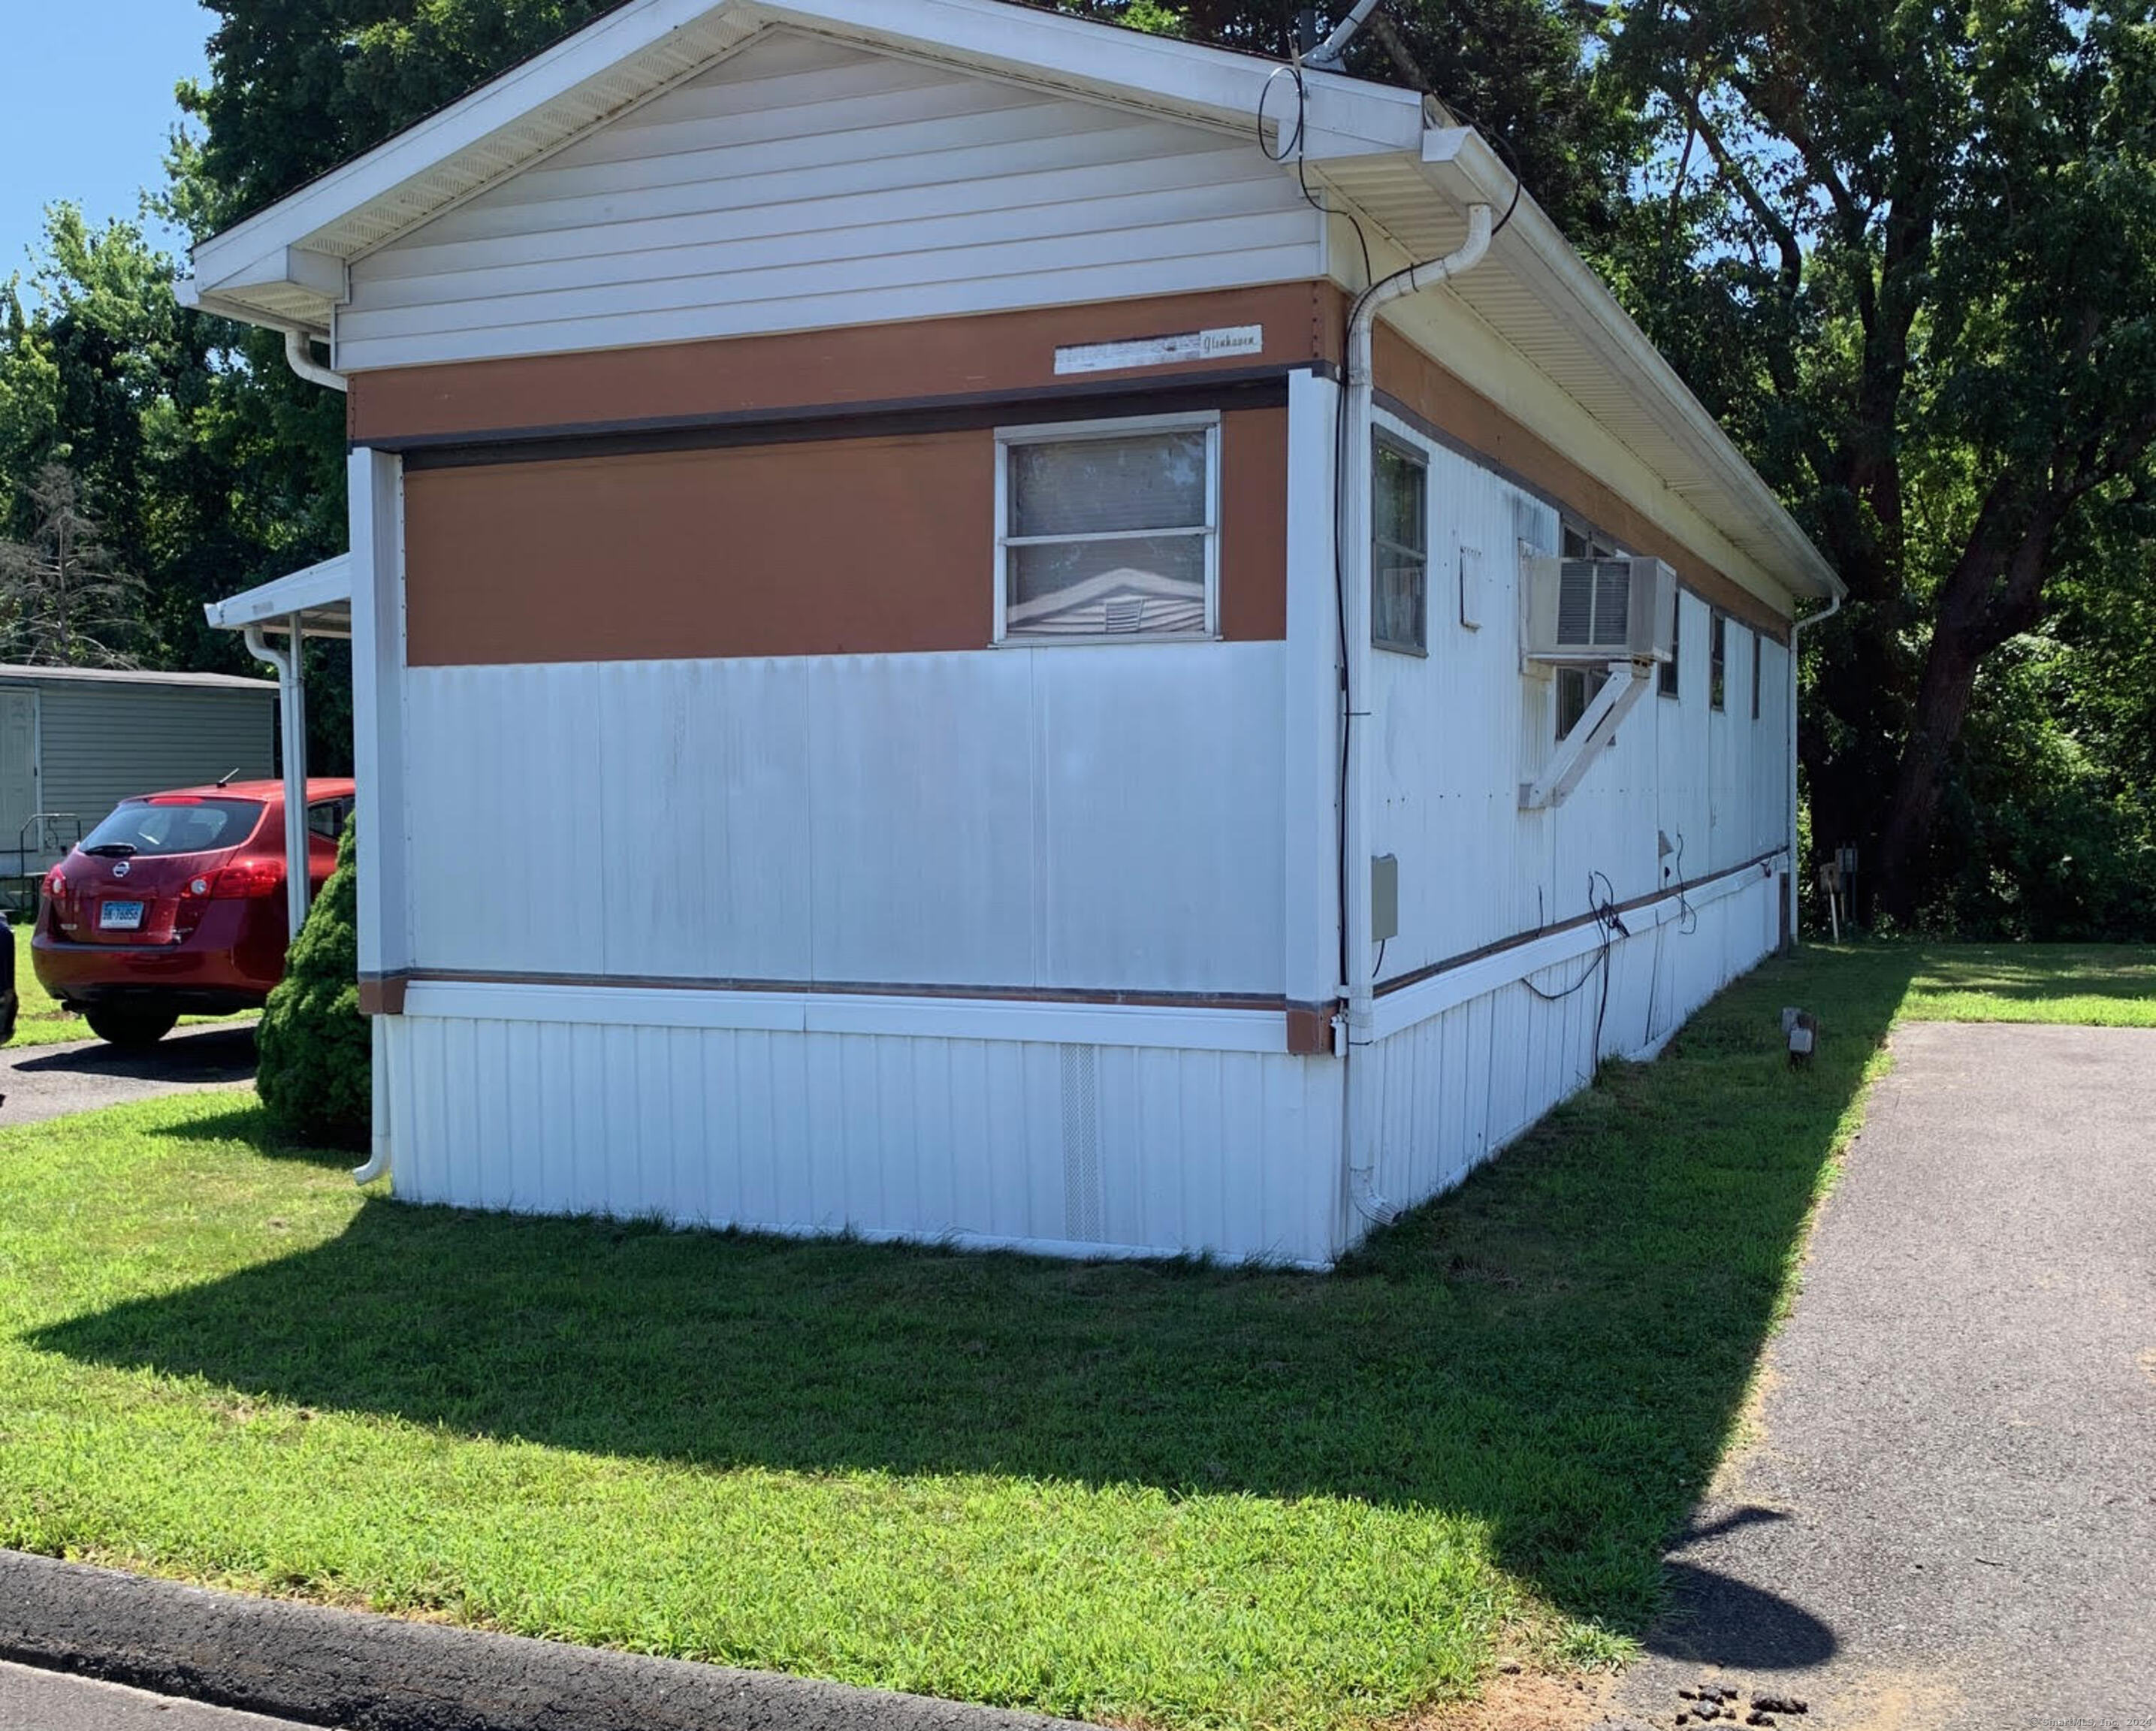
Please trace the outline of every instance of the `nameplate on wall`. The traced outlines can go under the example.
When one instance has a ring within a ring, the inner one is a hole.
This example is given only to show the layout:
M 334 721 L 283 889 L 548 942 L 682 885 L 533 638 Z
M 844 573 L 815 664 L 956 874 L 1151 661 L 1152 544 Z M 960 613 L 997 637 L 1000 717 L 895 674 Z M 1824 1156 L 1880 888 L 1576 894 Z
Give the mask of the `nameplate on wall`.
M 1055 373 L 1059 376 L 1163 366 L 1236 356 L 1261 354 L 1265 347 L 1263 326 L 1248 325 L 1119 341 L 1059 347 L 1055 352 Z

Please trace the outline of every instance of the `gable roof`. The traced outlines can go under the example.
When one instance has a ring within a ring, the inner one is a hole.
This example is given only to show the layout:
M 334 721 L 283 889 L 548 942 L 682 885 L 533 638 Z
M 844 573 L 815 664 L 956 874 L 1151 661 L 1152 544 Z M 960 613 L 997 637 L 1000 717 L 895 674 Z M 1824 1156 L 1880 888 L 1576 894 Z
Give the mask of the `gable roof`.
M 190 298 L 206 311 L 279 328 L 326 334 L 349 291 L 352 262 L 668 90 L 774 28 L 805 30 L 1250 138 L 1280 64 L 1265 58 L 1135 32 L 1001 0 L 634 0 L 377 146 L 196 247 Z M 1788 593 L 1824 597 L 1840 591 L 1839 579 L 1736 448 L 1533 200 L 1522 193 L 1485 265 L 1449 290 L 1630 449 L 1715 531 Z M 1303 154 L 1310 173 L 1409 257 L 1434 257 L 1457 244 L 1470 203 L 1512 206 L 1515 182 L 1486 143 L 1415 92 L 1308 70 Z M 1291 106 L 1275 92 L 1274 123 Z

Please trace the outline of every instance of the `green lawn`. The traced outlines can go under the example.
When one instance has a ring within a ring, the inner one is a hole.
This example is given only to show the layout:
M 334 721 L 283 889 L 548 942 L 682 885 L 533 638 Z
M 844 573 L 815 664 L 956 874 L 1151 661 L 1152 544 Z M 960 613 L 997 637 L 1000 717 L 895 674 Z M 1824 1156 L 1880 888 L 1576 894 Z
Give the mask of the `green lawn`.
M 354 1191 L 336 1158 L 278 1149 L 233 1097 L 198 1097 L 0 1133 L 0 1544 L 200 1580 L 636 1649 L 1158 1727 L 1353 1727 L 1471 1691 L 1502 1651 L 1584 1662 L 1620 1655 L 1659 1606 L 1661 1554 L 1739 1423 L 1758 1350 L 1786 1303 L 1804 1230 L 1905 992 L 1972 989 L 1933 953 L 1881 946 L 1770 963 L 1706 1009 L 1653 1066 L 1620 1066 L 1450 1196 L 1413 1215 L 1332 1277 L 1169 1266 L 1091 1266 L 422 1210 Z M 1810 1071 L 1786 1066 L 1777 1012 L 1789 1002 L 1818 1011 L 1825 1036 Z
M 1934 946 L 1922 948 L 1902 1009 L 1902 1018 L 1912 1020 L 2039 1022 L 2156 1027 L 2156 948 L 2043 945 Z

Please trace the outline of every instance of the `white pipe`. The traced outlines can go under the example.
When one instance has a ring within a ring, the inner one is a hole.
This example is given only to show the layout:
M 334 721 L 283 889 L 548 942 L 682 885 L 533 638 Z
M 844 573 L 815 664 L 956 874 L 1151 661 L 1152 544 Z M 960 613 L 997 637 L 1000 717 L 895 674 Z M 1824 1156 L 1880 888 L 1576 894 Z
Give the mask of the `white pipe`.
M 368 1160 L 352 1172 L 355 1184 L 364 1185 L 391 1170 L 390 1103 L 393 1097 L 389 1072 L 393 1045 L 382 1017 L 369 1017 L 371 1050 L 371 1150 Z
M 341 392 L 347 391 L 347 382 L 344 375 L 315 361 L 310 350 L 310 334 L 298 326 L 284 327 L 285 358 L 290 369 L 302 379 Z
M 305 919 L 310 892 L 305 742 L 305 702 L 301 616 L 295 614 L 289 619 L 290 643 L 282 651 L 268 644 L 262 624 L 247 625 L 243 634 L 251 653 L 275 669 L 280 686 L 281 763 L 284 789 L 284 838 L 287 873 L 288 938 L 296 938 Z
M 1332 69 L 1337 67 L 1350 41 L 1378 3 L 1378 0 L 1360 0 L 1317 49 L 1303 58 L 1302 65 L 1318 69 Z
M 1799 831 L 1798 730 L 1801 633 L 1833 616 L 1840 609 L 1843 597 L 1839 590 L 1830 597 L 1828 606 L 1818 613 L 1793 622 L 1790 635 L 1788 715 L 1789 730 L 1788 844 L 1789 865 L 1787 912 L 1791 953 L 1797 948 L 1801 892 L 1801 863 L 1799 852 Z
M 1382 1223 L 1394 1213 L 1375 1192 L 1376 1153 L 1356 1050 L 1372 1042 L 1374 983 L 1370 933 L 1369 758 L 1365 735 L 1373 654 L 1370 612 L 1373 568 L 1370 515 L 1373 474 L 1374 326 L 1378 312 L 1391 301 L 1459 277 L 1481 262 L 1493 235 L 1491 206 L 1476 203 L 1468 211 L 1468 234 L 1460 247 L 1442 259 L 1411 266 L 1367 288 L 1356 302 L 1349 321 L 1346 354 L 1346 448 L 1340 485 L 1340 532 L 1345 546 L 1343 727 L 1347 729 L 1348 751 L 1342 800 L 1347 1018 L 1343 1111 L 1343 1152 L 1349 1203 L 1373 1222 Z

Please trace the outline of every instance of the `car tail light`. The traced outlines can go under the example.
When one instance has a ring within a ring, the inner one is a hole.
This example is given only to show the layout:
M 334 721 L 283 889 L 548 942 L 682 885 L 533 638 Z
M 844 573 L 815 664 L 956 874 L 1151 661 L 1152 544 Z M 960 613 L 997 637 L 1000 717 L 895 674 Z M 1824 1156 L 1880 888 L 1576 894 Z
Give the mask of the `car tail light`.
M 280 892 L 285 883 L 285 870 L 283 860 L 272 856 L 241 860 L 224 866 L 206 876 L 198 876 L 189 882 L 186 893 L 188 897 L 224 900 L 264 898 Z
M 56 901 L 62 899 L 67 894 L 69 885 L 62 867 L 56 865 L 46 874 L 41 886 L 43 894 L 49 898 Z

